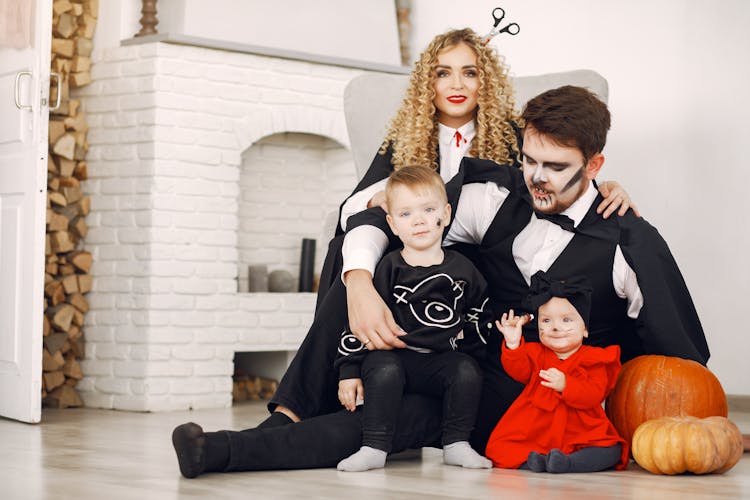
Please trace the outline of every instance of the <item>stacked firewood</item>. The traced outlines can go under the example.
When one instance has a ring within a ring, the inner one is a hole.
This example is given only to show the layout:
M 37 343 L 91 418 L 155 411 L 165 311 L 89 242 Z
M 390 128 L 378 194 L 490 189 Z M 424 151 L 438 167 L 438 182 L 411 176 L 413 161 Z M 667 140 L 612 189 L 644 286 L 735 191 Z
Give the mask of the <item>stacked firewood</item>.
M 233 401 L 261 400 L 262 399 L 266 400 L 270 399 L 276 391 L 278 384 L 277 380 L 262 377 L 255 375 L 249 375 L 238 369 L 233 377 Z
M 50 94 L 51 106 L 60 98 L 60 107 L 50 112 L 46 231 L 45 302 L 42 397 L 46 406 L 57 407 L 82 406 L 82 401 L 74 387 L 83 376 L 78 360 L 84 357 L 83 327 L 85 313 L 90 309 L 85 296 L 92 288 L 92 255 L 81 248 L 88 229 L 84 219 L 90 210 L 90 198 L 84 195 L 81 184 L 87 177 L 87 124 L 85 115 L 80 108 L 80 101 L 70 98 L 68 90 L 90 83 L 92 40 L 97 19 L 98 0 L 54 0 L 51 70 L 61 76 L 59 80 L 53 78 Z

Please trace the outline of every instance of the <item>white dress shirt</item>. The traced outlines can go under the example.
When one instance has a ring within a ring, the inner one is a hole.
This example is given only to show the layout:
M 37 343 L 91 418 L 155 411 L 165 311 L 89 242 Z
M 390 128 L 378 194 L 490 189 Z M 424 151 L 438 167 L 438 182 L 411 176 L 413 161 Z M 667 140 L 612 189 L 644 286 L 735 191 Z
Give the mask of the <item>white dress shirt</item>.
M 443 243 L 444 246 L 460 242 L 477 244 L 481 242 L 496 214 L 509 194 L 508 190 L 493 183 L 478 183 L 464 185 L 456 211 L 456 216 Z M 530 277 L 539 270 L 547 271 L 571 241 L 574 234 L 547 220 L 538 218 L 532 213 L 529 223 L 514 240 L 512 250 L 514 259 L 526 282 L 530 284 Z M 343 250 L 344 272 L 354 269 L 365 269 L 372 273 L 388 244 L 388 238 L 382 231 L 371 226 L 360 226 L 346 235 Z M 635 273 L 625 260 L 619 244 L 615 254 L 612 273 L 613 287 L 618 296 L 628 300 L 628 316 L 636 319 L 644 302 Z M 580 223 L 596 198 L 597 191 L 591 182 L 585 193 L 572 205 L 561 213 L 571 218 L 576 226 Z
M 440 174 L 446 184 L 457 173 L 462 159 L 469 151 L 472 141 L 476 134 L 476 126 L 473 120 L 456 129 L 438 123 L 439 162 L 440 166 Z M 368 203 L 377 192 L 384 190 L 387 179 L 383 179 L 352 195 L 342 206 L 340 222 L 342 229 L 346 230 L 346 224 L 349 217 L 366 209 Z M 460 135 L 460 140 L 456 140 L 457 131 Z

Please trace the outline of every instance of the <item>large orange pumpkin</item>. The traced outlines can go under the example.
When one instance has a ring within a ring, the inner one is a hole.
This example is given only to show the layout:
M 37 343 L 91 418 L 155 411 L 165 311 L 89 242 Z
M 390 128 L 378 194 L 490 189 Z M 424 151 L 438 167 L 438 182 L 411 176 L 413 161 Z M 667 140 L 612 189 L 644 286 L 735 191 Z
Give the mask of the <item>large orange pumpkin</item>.
M 622 437 L 630 443 L 637 427 L 645 421 L 665 416 L 691 416 L 702 418 L 713 416 L 727 416 L 728 412 L 726 396 L 718 379 L 705 367 L 697 362 L 680 358 L 657 355 L 644 355 L 631 360 L 623 365 L 615 386 L 606 400 L 606 413 Z
M 679 474 L 690 471 L 695 474 L 722 473 L 732 468 L 741 459 L 743 452 L 742 435 L 736 425 L 730 420 L 723 417 L 716 416 L 703 419 L 692 417 L 664 417 L 645 422 L 637 428 L 633 437 L 632 448 L 633 457 L 640 466 L 655 474 Z

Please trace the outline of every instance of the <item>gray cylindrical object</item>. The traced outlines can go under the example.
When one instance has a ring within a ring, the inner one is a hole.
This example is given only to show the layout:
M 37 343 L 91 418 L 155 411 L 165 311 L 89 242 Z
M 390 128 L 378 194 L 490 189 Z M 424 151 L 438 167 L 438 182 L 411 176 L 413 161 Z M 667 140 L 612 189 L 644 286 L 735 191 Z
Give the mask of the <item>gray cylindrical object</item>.
M 248 270 L 248 292 L 269 292 L 269 278 L 267 265 L 263 264 L 257 265 L 249 265 Z

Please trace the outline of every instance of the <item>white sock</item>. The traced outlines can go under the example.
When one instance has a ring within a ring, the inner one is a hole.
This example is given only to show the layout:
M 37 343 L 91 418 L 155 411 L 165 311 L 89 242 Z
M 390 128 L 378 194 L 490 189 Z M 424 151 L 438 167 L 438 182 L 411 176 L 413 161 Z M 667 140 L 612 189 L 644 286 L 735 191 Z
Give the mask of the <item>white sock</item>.
M 337 464 L 337 469 L 341 471 L 348 471 L 352 472 L 383 468 L 385 464 L 387 456 L 387 452 L 366 446 L 362 446 L 359 451 L 344 459 Z
M 443 447 L 444 462 L 449 465 L 454 465 L 469 468 L 492 468 L 492 462 L 475 451 L 467 441 L 461 441 L 452 443 Z

